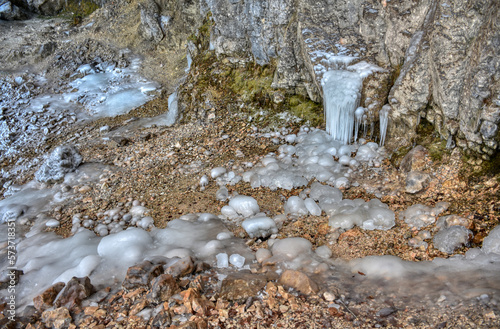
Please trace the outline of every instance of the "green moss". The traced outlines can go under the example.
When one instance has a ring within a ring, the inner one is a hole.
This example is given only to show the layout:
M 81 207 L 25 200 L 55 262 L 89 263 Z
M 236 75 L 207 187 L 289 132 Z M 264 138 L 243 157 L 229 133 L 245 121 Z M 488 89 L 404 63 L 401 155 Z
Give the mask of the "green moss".
M 91 0 L 68 0 L 62 12 L 61 11 L 61 16 L 70 18 L 74 26 L 80 24 L 83 18 L 88 16 L 100 7 L 98 4 Z
M 393 166 L 397 168 L 399 168 L 402 161 L 404 157 L 412 148 L 412 146 L 404 146 L 406 147 L 401 147 L 394 151 L 392 155 L 391 156 L 390 161 Z
M 290 110 L 292 114 L 303 120 L 304 123 L 307 122 L 312 126 L 318 126 L 324 123 L 324 113 L 322 105 L 314 102 L 311 100 L 299 95 L 293 95 L 289 100 Z
M 422 118 L 420 123 L 417 127 L 417 134 L 416 143 L 423 146 L 427 148 L 429 153 L 430 158 L 435 162 L 438 162 L 442 160 L 444 155 L 448 155 L 451 153 L 450 150 L 446 149 L 446 145 L 447 141 L 441 138 L 441 137 L 432 124 L 425 119 Z

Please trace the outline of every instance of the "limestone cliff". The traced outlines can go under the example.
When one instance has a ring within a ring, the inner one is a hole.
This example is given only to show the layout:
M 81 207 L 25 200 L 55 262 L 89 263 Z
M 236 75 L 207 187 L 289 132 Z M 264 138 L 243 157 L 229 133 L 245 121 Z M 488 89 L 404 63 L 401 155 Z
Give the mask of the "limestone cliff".
M 211 44 L 216 54 L 251 59 L 264 64 L 275 58 L 278 62 L 273 86 L 309 95 L 314 101 L 321 101 L 322 93 L 319 83 L 324 70 L 332 67 L 331 55 L 353 56 L 386 69 L 385 73 L 378 73 L 365 80 L 361 105 L 372 109 L 372 121 L 383 105 L 388 103 L 391 107 L 389 127 L 391 146 L 395 147 L 410 143 L 414 137 L 421 116 L 432 123 L 443 138 L 488 157 L 496 151 L 498 143 L 498 124 L 500 120 L 499 68 L 500 62 L 499 0 L 467 1 L 463 0 L 274 0 L 208 0 L 201 3 L 202 12 L 210 11 L 215 22 L 211 35 Z

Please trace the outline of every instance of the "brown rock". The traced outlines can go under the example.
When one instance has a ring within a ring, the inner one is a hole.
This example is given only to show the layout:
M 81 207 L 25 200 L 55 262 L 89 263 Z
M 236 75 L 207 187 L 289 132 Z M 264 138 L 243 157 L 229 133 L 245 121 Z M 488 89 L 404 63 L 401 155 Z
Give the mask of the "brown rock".
M 248 271 L 242 271 L 230 274 L 224 279 L 222 283 L 220 296 L 229 300 L 245 300 L 250 297 L 256 296 L 258 292 L 266 286 L 267 282 L 265 275 L 259 274 L 253 274 Z
M 34 298 L 33 300 L 34 306 L 37 311 L 42 312 L 52 307 L 55 300 L 57 296 L 60 292 L 65 286 L 65 283 L 61 282 L 58 282 L 47 289 L 42 293 Z
M 95 290 L 88 277 L 80 278 L 73 277 L 67 284 L 59 297 L 54 304 L 57 308 L 63 306 L 71 310 L 75 307 L 80 305 L 82 301 L 91 295 Z
M 162 265 L 158 264 L 154 264 L 147 260 L 133 266 L 128 269 L 127 274 L 122 284 L 124 288 L 129 290 L 136 289 L 142 287 L 149 288 L 149 285 L 153 278 L 157 277 L 163 273 L 163 269 Z
M 46 311 L 42 313 L 42 320 L 47 327 L 55 329 L 62 329 L 69 328 L 72 320 L 69 310 L 65 307 L 61 307 L 56 309 Z
M 155 278 L 154 278 L 151 284 L 151 298 L 154 302 L 159 303 L 168 300 L 171 296 L 175 294 L 180 290 L 175 280 L 172 275 L 168 274 L 163 274 Z
M 152 328 L 165 328 L 171 325 L 172 323 L 170 313 L 163 310 L 157 314 L 154 318 L 151 325 Z
M 182 277 L 191 274 L 195 269 L 195 265 L 193 259 L 189 256 L 180 259 L 176 262 L 165 269 L 165 273 L 172 275 L 175 278 Z
M 278 282 L 280 284 L 285 286 L 290 287 L 304 294 L 308 295 L 314 293 L 318 293 L 319 289 L 318 285 L 304 273 L 299 271 L 291 270 L 287 270 L 283 272 Z
M 418 145 L 409 152 L 406 155 L 401 162 L 400 167 L 399 165 L 400 170 L 407 173 L 413 171 L 419 171 L 424 169 L 427 163 L 428 150 L 424 146 Z
M 418 193 L 419 192 L 425 189 L 429 184 L 431 180 L 431 176 L 428 174 L 423 172 L 417 171 L 413 171 L 409 173 L 408 174 L 406 180 L 406 192 L 412 194 Z

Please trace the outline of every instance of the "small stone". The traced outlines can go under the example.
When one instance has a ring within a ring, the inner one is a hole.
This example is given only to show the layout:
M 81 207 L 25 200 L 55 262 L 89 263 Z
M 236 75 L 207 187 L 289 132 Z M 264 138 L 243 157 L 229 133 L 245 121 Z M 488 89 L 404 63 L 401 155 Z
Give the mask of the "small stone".
M 429 184 L 431 180 L 431 176 L 428 174 L 423 172 L 417 171 L 412 171 L 407 175 L 406 182 L 406 192 L 412 194 L 418 193 L 419 192 L 425 189 Z
M 388 308 L 383 308 L 376 313 L 376 315 L 382 317 L 386 317 L 396 312 L 397 310 L 391 307 L 386 307 Z
M 46 289 L 44 292 L 37 296 L 33 299 L 34 307 L 35 307 L 37 311 L 42 312 L 52 307 L 55 300 L 57 296 L 60 292 L 65 286 L 65 283 L 61 282 L 59 282 Z
M 193 261 L 192 257 L 188 256 L 178 260 L 178 261 L 166 268 L 164 272 L 171 275 L 175 278 L 182 277 L 191 274 L 195 269 L 194 261 Z
M 66 285 L 66 286 L 60 295 L 57 299 L 54 304 L 57 308 L 63 306 L 71 310 L 77 306 L 81 305 L 81 302 L 92 294 L 95 290 L 93 285 L 88 277 L 80 278 L 73 277 Z
M 496 315 L 493 310 L 489 312 L 484 314 L 484 316 L 485 318 L 490 320 L 494 320 L 496 319 Z
M 299 271 L 291 270 L 287 270 L 282 273 L 278 283 L 288 287 L 290 287 L 304 294 L 309 295 L 313 293 L 318 293 L 319 289 L 318 285 L 304 273 Z
M 323 296 L 327 302 L 328 301 L 331 302 L 335 300 L 335 295 L 332 293 L 327 291 L 327 292 L 324 293 Z
M 406 155 L 401 162 L 399 167 L 402 172 L 408 173 L 412 171 L 420 171 L 424 169 L 426 164 L 426 159 L 428 155 L 428 151 L 424 146 L 418 145 L 410 151 Z
M 172 275 L 168 274 L 162 274 L 152 280 L 151 287 L 151 298 L 154 302 L 159 303 L 168 300 L 171 296 L 175 294 L 180 290 L 175 280 Z
M 266 286 L 267 281 L 264 275 L 257 274 L 253 274 L 248 271 L 239 271 L 241 272 L 232 273 L 227 276 L 222 282 L 220 296 L 229 300 L 234 300 L 238 301 L 243 300 L 256 296 L 259 291 Z
M 62 329 L 69 328 L 72 320 L 69 310 L 65 307 L 61 307 L 53 310 L 44 311 L 42 314 L 42 320 L 47 327 L 55 329 Z
M 154 264 L 147 260 L 131 267 L 127 270 L 127 274 L 122 284 L 123 287 L 128 290 L 132 290 L 137 288 L 142 287 L 148 288 L 150 283 L 152 279 L 162 274 L 163 273 L 163 269 L 162 265 L 158 264 Z
M 86 193 L 92 190 L 92 188 L 90 186 L 86 185 L 84 186 L 81 187 L 81 189 L 80 187 L 78 191 L 83 194 L 84 193 Z

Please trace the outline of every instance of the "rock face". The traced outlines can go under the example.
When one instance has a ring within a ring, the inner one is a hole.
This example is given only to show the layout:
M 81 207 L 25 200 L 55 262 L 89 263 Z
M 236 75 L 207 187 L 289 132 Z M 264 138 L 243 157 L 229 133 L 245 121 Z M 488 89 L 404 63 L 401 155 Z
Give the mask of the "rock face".
M 444 139 L 454 139 L 457 145 L 482 154 L 486 158 L 497 150 L 500 110 L 499 78 L 500 50 L 499 6 L 497 0 L 480 0 L 473 3 L 463 0 L 403 0 L 399 1 L 357 0 L 326 1 L 322 0 L 301 0 L 293 2 L 289 0 L 211 0 L 202 5 L 202 12 L 211 12 L 214 23 L 210 37 L 211 45 L 217 54 L 256 61 L 261 64 L 278 61 L 273 86 L 308 95 L 312 100 L 320 101 L 322 97 L 320 82 L 325 70 L 343 68 L 344 64 L 331 56 L 355 56 L 351 64 L 364 61 L 386 69 L 365 79 L 360 105 L 369 109 L 368 120 L 377 121 L 379 109 L 388 102 L 391 108 L 388 133 L 390 146 L 408 145 L 415 136 L 420 117 L 427 118 Z

